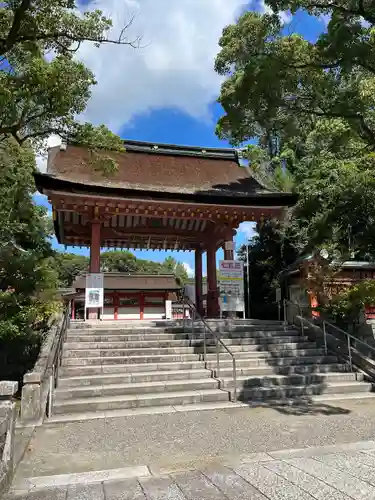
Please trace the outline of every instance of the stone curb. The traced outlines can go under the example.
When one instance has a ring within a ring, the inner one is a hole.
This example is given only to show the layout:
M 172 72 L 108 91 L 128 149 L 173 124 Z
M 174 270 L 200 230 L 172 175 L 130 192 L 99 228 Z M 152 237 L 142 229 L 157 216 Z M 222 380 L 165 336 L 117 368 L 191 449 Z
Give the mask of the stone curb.
M 151 475 L 150 469 L 146 466 L 139 465 L 141 466 L 131 466 L 119 469 L 115 469 L 67 474 L 49 476 L 27 477 L 17 482 L 11 490 L 11 493 L 16 495 L 42 489 L 53 488 L 81 484 L 91 484 L 100 483 L 104 481 L 109 481 L 129 479 L 141 477 L 146 477 Z

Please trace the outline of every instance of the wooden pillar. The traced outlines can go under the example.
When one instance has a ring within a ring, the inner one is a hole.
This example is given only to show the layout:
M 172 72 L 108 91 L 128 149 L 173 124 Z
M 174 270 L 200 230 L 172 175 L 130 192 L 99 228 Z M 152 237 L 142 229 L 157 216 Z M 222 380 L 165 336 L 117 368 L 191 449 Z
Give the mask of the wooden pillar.
M 72 299 L 71 304 L 71 319 L 74 320 L 75 320 L 75 301 L 76 300 Z
M 195 252 L 195 286 L 196 306 L 198 313 L 203 317 L 203 298 L 202 300 L 203 291 L 202 274 L 203 276 L 202 263 L 202 249 L 198 248 Z
M 92 222 L 91 227 L 90 257 L 90 273 L 100 273 L 100 259 L 101 237 L 101 222 Z M 94 309 L 89 309 L 89 319 L 99 319 L 100 313 L 100 309 L 92 308 Z
M 91 234 L 90 257 L 90 273 L 100 273 L 100 258 L 101 236 L 101 222 L 92 222 L 91 227 Z
M 217 284 L 216 259 L 216 243 L 210 243 L 207 248 L 207 316 L 210 318 L 214 318 L 220 315 Z

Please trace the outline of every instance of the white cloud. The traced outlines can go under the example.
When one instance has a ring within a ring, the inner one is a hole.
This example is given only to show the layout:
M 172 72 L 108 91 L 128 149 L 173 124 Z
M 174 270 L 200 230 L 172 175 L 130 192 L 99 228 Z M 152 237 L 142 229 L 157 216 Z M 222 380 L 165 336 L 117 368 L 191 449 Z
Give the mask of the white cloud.
M 47 168 L 47 148 L 56 146 L 61 144 L 61 139 L 59 136 L 55 135 L 51 135 L 45 142 L 45 152 L 40 154 L 41 155 L 37 155 L 36 160 L 38 170 L 42 172 L 46 172 Z
M 244 222 L 240 224 L 238 229 L 237 232 L 240 233 L 244 234 L 248 239 L 250 239 L 254 236 L 255 232 L 256 223 L 252 222 Z
M 195 272 L 193 268 L 186 262 L 184 262 L 182 263 L 189 277 L 193 277 L 195 276 Z
M 127 33 L 130 39 L 142 35 L 141 48 L 137 49 L 109 44 L 96 48 L 91 44 L 84 44 L 77 55 L 95 74 L 98 84 L 93 90 L 92 97 L 83 118 L 94 123 L 105 122 L 113 131 L 118 131 L 124 123 L 129 123 L 135 115 L 157 109 L 170 107 L 179 109 L 195 118 L 205 120 L 210 119 L 208 105 L 217 98 L 221 80 L 214 70 L 214 59 L 218 52 L 218 41 L 225 26 L 234 22 L 249 1 L 243 0 L 97 0 L 92 3 L 92 8 L 100 9 L 113 20 L 113 37 L 117 34 L 131 16 L 135 15 L 134 21 Z
M 289 24 L 292 20 L 293 17 L 290 11 L 281 11 L 279 14 L 279 18 L 281 22 L 285 25 L 285 24 Z M 273 14 L 273 11 L 269 6 L 265 4 L 265 0 L 260 0 L 259 3 L 259 9 L 261 13 Z

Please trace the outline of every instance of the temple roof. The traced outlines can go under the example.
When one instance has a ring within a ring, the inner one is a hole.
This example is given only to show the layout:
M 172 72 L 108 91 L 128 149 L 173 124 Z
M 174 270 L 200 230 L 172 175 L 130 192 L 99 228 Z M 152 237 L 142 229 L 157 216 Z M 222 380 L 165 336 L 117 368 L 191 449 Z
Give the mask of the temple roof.
M 73 192 L 87 192 L 99 194 L 114 194 L 122 196 L 153 196 L 157 198 L 186 200 L 193 198 L 201 202 L 216 203 L 220 198 L 225 203 L 237 202 L 241 197 L 241 203 L 257 201 L 268 205 L 290 206 L 296 202 L 296 195 L 272 190 L 256 181 L 249 167 L 240 165 L 237 153 L 234 149 L 224 149 L 158 144 L 134 141 L 124 141 L 125 153 L 111 152 L 110 154 L 118 164 L 118 170 L 112 174 L 106 174 L 93 168 L 89 159 L 90 153 L 86 148 L 70 144 L 64 148 L 56 147 L 49 149 L 47 174 L 36 173 L 35 178 L 39 191 L 51 189 Z
M 175 275 L 171 274 L 160 275 L 140 274 L 114 273 L 104 272 L 104 288 L 108 290 L 126 290 L 130 291 L 147 290 L 151 291 L 168 290 L 178 290 L 182 288 L 178 283 Z M 77 290 L 86 288 L 86 275 L 84 274 L 77 277 L 72 286 L 73 289 Z

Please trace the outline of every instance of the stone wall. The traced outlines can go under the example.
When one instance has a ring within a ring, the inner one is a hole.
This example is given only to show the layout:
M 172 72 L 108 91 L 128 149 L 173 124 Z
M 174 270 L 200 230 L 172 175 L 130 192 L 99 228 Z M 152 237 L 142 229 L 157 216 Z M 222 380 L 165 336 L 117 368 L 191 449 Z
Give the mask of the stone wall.
M 46 413 L 47 402 L 49 393 L 50 377 L 52 374 L 52 368 L 61 332 L 63 317 L 61 317 L 52 325 L 48 334 L 43 344 L 39 355 L 33 369 L 24 375 L 22 391 L 20 419 L 22 423 L 31 425 L 39 423 L 43 420 Z
M 16 382 L 0 381 L 0 496 L 9 487 L 12 479 L 14 467 L 14 454 L 15 428 L 17 413 L 16 404 L 12 400 L 12 398 L 17 391 L 18 387 L 18 383 Z

